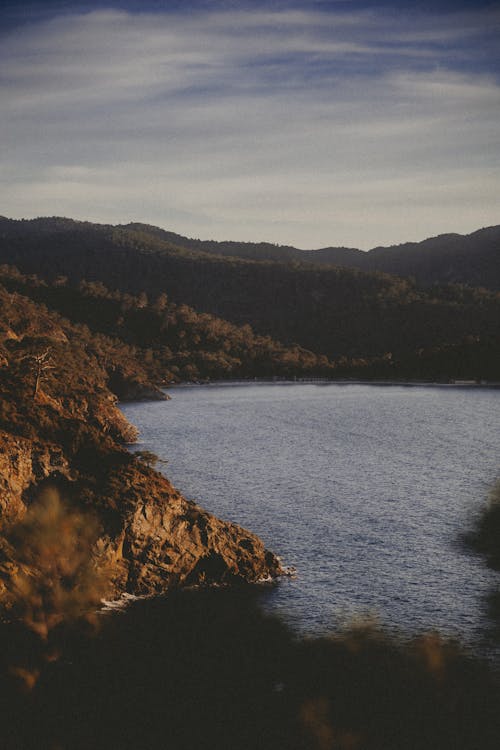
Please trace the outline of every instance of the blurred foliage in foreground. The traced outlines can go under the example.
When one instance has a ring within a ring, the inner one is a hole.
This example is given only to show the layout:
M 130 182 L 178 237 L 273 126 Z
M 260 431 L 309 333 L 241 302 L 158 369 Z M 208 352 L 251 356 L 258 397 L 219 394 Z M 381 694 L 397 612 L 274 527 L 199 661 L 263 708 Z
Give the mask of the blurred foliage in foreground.
M 55 488 L 47 488 L 35 503 L 31 505 L 23 518 L 9 528 L 2 542 L 7 545 L 18 570 L 13 577 L 15 584 L 14 615 L 46 642 L 52 629 L 63 622 L 79 618 L 98 605 L 105 590 L 104 581 L 95 563 L 93 548 L 98 536 L 98 524 L 89 512 L 85 513 L 65 503 Z
M 475 549 L 485 555 L 489 565 L 496 570 L 500 570 L 500 479 L 490 491 L 487 505 L 486 505 L 475 530 L 470 540 Z
M 75 625 L 79 631 L 83 624 L 96 624 L 96 611 L 107 590 L 106 566 L 98 565 L 96 545 L 99 529 L 96 518 L 89 512 L 71 506 L 54 487 L 47 487 L 31 505 L 21 520 L 3 526 L 0 541 L 0 582 L 8 581 L 8 585 L 0 588 L 0 604 L 22 638 L 22 633 L 34 650 L 18 653 L 9 660 L 8 668 L 11 675 L 18 680 L 21 687 L 29 690 L 33 688 L 47 663 L 58 659 L 62 653 L 61 638 L 65 631 Z
M 133 603 L 122 613 L 97 614 L 105 582 L 95 565 L 97 527 L 91 516 L 83 515 L 52 490 L 33 503 L 24 519 L 3 530 L 7 544 L 11 544 L 9 564 L 18 567 L 18 583 L 10 619 L 0 624 L 0 697 L 3 709 L 0 744 L 3 750 L 101 750 L 157 750 L 212 750 L 219 747 L 243 750 L 496 750 L 500 745 L 500 684 L 494 666 L 468 654 L 456 643 L 431 633 L 405 641 L 372 625 L 361 625 L 321 638 L 297 638 L 279 619 L 263 614 L 259 601 L 264 592 L 256 587 L 175 591 L 166 596 Z
M 54 748 L 61 750 L 128 748 L 147 750 L 159 748 L 209 750 L 216 748 L 279 750 L 474 750 L 497 750 L 500 744 L 499 687 L 492 669 L 436 635 L 425 635 L 406 643 L 368 626 L 323 638 L 296 639 L 280 621 L 261 614 L 255 589 L 180 592 L 131 605 L 125 613 L 101 617 L 101 627 L 91 639 L 74 627 L 61 632 L 60 659 L 46 661 L 30 691 L 21 691 L 9 667 L 13 649 L 35 655 L 33 634 L 11 624 L 0 627 L 1 691 L 5 713 L 0 730 L 1 746 L 7 750 Z

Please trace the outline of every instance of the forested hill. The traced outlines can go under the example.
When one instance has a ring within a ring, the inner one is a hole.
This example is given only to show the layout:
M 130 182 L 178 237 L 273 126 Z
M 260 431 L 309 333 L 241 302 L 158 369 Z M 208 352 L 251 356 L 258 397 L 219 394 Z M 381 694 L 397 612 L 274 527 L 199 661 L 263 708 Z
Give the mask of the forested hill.
M 107 368 L 107 382 L 112 391 L 121 398 L 131 399 L 154 396 L 154 384 L 165 384 L 180 380 L 273 377 L 289 378 L 329 377 L 336 373 L 335 365 L 323 356 L 319 356 L 298 346 L 286 347 L 266 336 L 255 335 L 249 325 L 239 327 L 209 314 L 199 314 L 189 306 L 172 303 L 163 293 L 150 303 L 144 293 L 137 295 L 108 290 L 101 282 L 81 282 L 75 287 L 60 277 L 50 284 L 33 275 L 25 276 L 12 267 L 0 266 L 0 286 L 27 304 L 26 300 L 63 315 L 68 325 L 77 325 L 78 336 L 84 340 L 88 351 L 97 352 Z
M 294 247 L 263 242 L 259 243 L 192 239 L 154 226 L 138 223 L 117 226 L 99 225 L 60 218 L 46 218 L 24 221 L 15 221 L 0 217 L 0 236 L 4 242 L 14 243 L 34 233 L 44 235 L 49 234 L 64 235 L 75 231 L 78 236 L 78 244 L 99 236 L 123 234 L 138 236 L 143 245 L 162 249 L 166 253 L 173 251 L 214 255 L 258 261 L 273 261 L 283 263 L 304 263 L 323 266 L 328 265 L 361 270 L 368 272 L 382 272 L 407 277 L 414 277 L 418 284 L 427 286 L 437 283 L 460 283 L 500 291 L 500 225 L 480 229 L 468 235 L 462 235 L 454 233 L 439 235 L 420 242 L 409 242 L 388 247 L 376 247 L 366 252 L 351 247 L 328 247 L 312 250 L 302 250 Z
M 500 335 L 500 295 L 494 292 L 457 285 L 435 285 L 428 289 L 421 288 L 413 281 L 385 274 L 364 272 L 330 266 L 319 267 L 311 264 L 262 262 L 223 257 L 179 248 L 147 231 L 76 222 L 66 219 L 41 219 L 21 222 L 5 220 L 0 221 L 0 262 L 16 265 L 25 273 L 35 273 L 49 281 L 65 275 L 71 288 L 83 281 L 104 283 L 108 289 L 137 295 L 143 293 L 151 304 L 164 292 L 174 305 L 188 305 L 199 313 L 209 313 L 238 326 L 250 325 L 255 336 L 270 336 L 295 352 L 303 348 L 337 363 L 355 358 L 363 369 L 374 358 L 401 365 L 385 370 L 410 377 L 476 377 L 497 378 Z
M 460 283 L 500 290 L 500 226 L 485 228 L 468 235 L 445 234 L 418 242 L 411 242 L 388 247 L 378 247 L 366 252 L 354 248 L 338 247 L 328 247 L 315 250 L 302 250 L 292 247 L 264 243 L 220 242 L 191 239 L 147 225 L 130 224 L 124 227 L 145 233 L 182 248 L 196 251 L 255 260 L 268 260 L 284 262 L 304 262 L 321 265 L 331 265 L 362 270 L 369 272 L 378 271 L 404 276 L 413 276 L 419 284 L 428 285 L 435 283 Z

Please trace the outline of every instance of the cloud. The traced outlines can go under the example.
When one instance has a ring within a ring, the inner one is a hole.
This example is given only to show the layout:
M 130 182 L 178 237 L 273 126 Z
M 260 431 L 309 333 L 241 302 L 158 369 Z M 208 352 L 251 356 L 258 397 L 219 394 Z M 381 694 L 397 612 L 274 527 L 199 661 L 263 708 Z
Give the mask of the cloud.
M 144 220 L 195 236 L 284 242 L 307 247 L 331 244 L 372 245 L 423 237 L 442 230 L 467 231 L 497 220 L 500 89 L 493 66 L 487 67 L 478 40 L 488 46 L 494 11 L 407 16 L 370 10 L 306 11 L 297 7 L 279 11 L 220 10 L 192 13 L 131 13 L 113 9 L 63 16 L 13 29 L 4 34 L 0 48 L 0 95 L 2 102 L 1 213 L 16 216 L 59 214 L 104 221 Z

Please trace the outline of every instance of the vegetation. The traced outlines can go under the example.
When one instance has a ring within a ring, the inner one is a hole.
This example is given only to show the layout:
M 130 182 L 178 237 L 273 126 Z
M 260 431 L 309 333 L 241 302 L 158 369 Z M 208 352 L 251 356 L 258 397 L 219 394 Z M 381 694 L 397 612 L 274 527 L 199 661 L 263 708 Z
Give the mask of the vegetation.
M 3 524 L 0 546 L 0 555 L 3 578 L 9 567 L 8 604 L 9 619 L 15 624 L 17 637 L 30 645 L 25 651 L 12 654 L 7 667 L 20 692 L 33 690 L 47 666 L 64 655 L 63 638 L 74 625 L 81 631 L 83 623 L 96 626 L 96 611 L 109 588 L 105 566 L 100 569 L 96 563 L 95 548 L 99 527 L 96 517 L 89 511 L 85 512 L 63 500 L 55 487 L 45 489 L 27 511 L 23 518 L 9 525 Z M 2 592 L 3 605 L 6 602 L 5 592 Z
M 470 541 L 475 549 L 485 555 L 490 566 L 496 570 L 500 570 L 500 480 L 492 489 L 489 496 L 489 500 L 479 520 L 476 528 L 470 539 Z
M 375 248 L 367 252 L 345 247 L 328 247 L 316 250 L 303 251 L 293 247 L 276 245 L 269 243 L 220 242 L 191 239 L 147 225 L 139 224 L 130 224 L 121 228 L 149 235 L 172 245 L 193 251 L 252 260 L 307 263 L 324 266 L 331 265 L 373 272 L 377 271 L 407 277 L 414 277 L 420 284 L 428 286 L 436 283 L 451 282 L 485 287 L 494 290 L 500 291 L 500 261 L 498 250 L 500 239 L 500 225 L 482 229 L 465 236 L 457 234 L 440 235 L 420 242 L 406 243 L 396 246 Z
M 268 336 L 257 336 L 248 325 L 239 327 L 208 314 L 198 314 L 190 307 L 170 302 L 165 294 L 161 294 L 151 304 L 145 294 L 133 295 L 129 293 L 111 292 L 100 282 L 81 282 L 75 287 L 62 277 L 49 284 L 34 276 L 26 277 L 14 269 L 4 266 L 0 268 L 0 282 L 8 289 L 60 313 L 72 322 L 72 338 L 76 335 L 87 351 L 92 352 L 107 371 L 109 387 L 120 397 L 141 395 L 131 387 L 131 377 L 163 383 L 182 380 L 264 377 L 288 377 L 329 376 L 335 367 L 326 357 L 316 355 L 299 346 L 285 347 Z
M 496 750 L 500 736 L 498 683 L 488 666 L 466 655 L 457 646 L 434 635 L 422 636 L 406 642 L 371 627 L 359 627 L 325 638 L 297 639 L 280 622 L 260 613 L 257 592 L 215 590 L 178 593 L 130 606 L 125 616 L 101 617 L 101 628 L 94 638 L 83 640 L 77 631 L 65 635 L 65 658 L 46 665 L 28 695 L 16 689 L 17 682 L 5 663 L 6 645 L 15 641 L 12 628 L 0 627 L 1 657 L 0 679 L 5 711 L 0 732 L 4 750 L 51 747 L 72 749 L 136 748 L 209 749 L 216 747 L 271 750 L 460 750 Z
M 4 537 L 7 523 L 21 518 L 26 509 L 43 491 L 48 475 L 66 502 L 78 508 L 85 515 L 99 513 L 103 533 L 112 534 L 133 500 L 130 487 L 145 484 L 149 470 L 123 447 L 123 443 L 135 439 L 137 432 L 115 407 L 116 398 L 108 387 L 111 373 L 119 368 L 123 383 L 137 393 L 156 393 L 155 388 L 130 348 L 103 335 L 92 336 L 87 326 L 73 325 L 59 315 L 17 293 L 10 293 L 0 286 L 0 458 L 2 462 L 0 476 L 0 529 Z M 3 579 L 12 582 L 12 553 L 19 545 L 2 546 L 0 557 L 0 598 Z M 41 353 L 49 352 L 51 366 L 39 372 L 36 358 Z M 124 498 L 124 487 L 129 488 L 128 496 Z M 22 481 L 32 484 L 24 489 Z
M 52 286 L 62 274 L 71 290 L 83 282 L 102 283 L 114 294 L 133 295 L 150 311 L 156 302 L 168 294 L 169 312 L 177 319 L 189 338 L 184 342 L 162 330 L 160 338 L 154 321 L 155 342 L 136 329 L 135 346 L 152 350 L 156 359 L 158 343 L 176 353 L 177 361 L 171 361 L 173 377 L 237 377 L 331 372 L 330 365 L 335 364 L 335 377 L 411 377 L 495 379 L 499 377 L 500 295 L 493 291 L 462 285 L 440 283 L 428 288 L 420 288 L 413 279 L 336 267 L 300 263 L 260 262 L 218 256 L 175 246 L 164 239 L 161 231 L 145 227 L 118 228 L 56 219 L 42 219 L 26 222 L 1 221 L 0 259 L 17 265 L 24 273 L 36 273 Z M 238 365 L 242 348 L 260 351 L 253 365 L 250 358 Z M 109 305 L 94 309 L 94 317 L 105 319 Z M 218 327 L 219 353 L 214 353 L 213 329 Z M 125 336 L 117 328 L 116 315 L 113 322 L 113 336 Z M 66 306 L 63 315 L 77 315 Z M 202 319 L 206 313 L 218 320 Z M 160 353 L 166 361 L 170 353 Z M 197 342 L 198 335 L 207 340 Z
M 133 437 L 135 432 L 124 420 L 120 420 L 113 407 L 113 397 L 108 389 L 109 373 L 119 368 L 124 377 L 134 386 L 152 387 L 144 370 L 134 358 L 131 350 L 102 335 L 93 337 L 85 326 L 74 326 L 60 316 L 16 293 L 10 293 L 0 286 L 0 389 L 2 396 L 0 404 L 0 429 L 31 439 L 51 440 L 56 443 L 64 443 L 65 449 L 75 455 L 84 443 L 113 449 L 116 440 L 123 441 Z
M 3 540 L 10 548 L 10 557 L 16 560 L 18 568 L 15 578 L 13 613 L 28 627 L 46 642 L 51 630 L 62 622 L 85 615 L 99 604 L 105 589 L 90 552 L 97 538 L 97 520 L 89 513 L 85 514 L 63 501 L 58 491 L 48 487 L 30 507 L 22 519 L 8 528 Z

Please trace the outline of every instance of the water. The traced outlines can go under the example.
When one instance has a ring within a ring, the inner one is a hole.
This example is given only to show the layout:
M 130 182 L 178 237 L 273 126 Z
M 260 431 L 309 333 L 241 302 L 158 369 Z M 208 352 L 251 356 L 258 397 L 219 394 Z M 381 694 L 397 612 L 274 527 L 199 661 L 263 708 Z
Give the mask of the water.
M 499 577 L 462 543 L 462 535 L 470 530 L 493 482 L 500 474 L 499 436 L 500 392 L 488 389 L 321 384 L 260 384 L 255 383 L 175 387 L 170 402 L 128 404 L 122 411 L 141 431 L 140 449 L 149 449 L 168 462 L 165 472 L 182 492 L 222 518 L 239 523 L 257 533 L 285 564 L 297 567 L 297 578 L 284 580 L 265 595 L 264 607 L 281 614 L 298 633 L 317 634 L 360 617 L 373 616 L 385 625 L 409 633 L 436 629 L 474 646 L 483 638 L 486 626 L 485 599 Z

